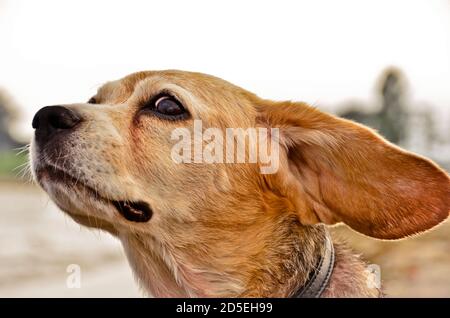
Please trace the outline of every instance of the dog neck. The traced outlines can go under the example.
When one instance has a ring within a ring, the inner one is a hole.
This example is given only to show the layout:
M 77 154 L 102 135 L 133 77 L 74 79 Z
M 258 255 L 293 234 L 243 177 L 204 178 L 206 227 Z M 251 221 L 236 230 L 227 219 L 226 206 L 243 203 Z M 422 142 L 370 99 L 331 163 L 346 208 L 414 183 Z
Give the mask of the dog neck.
M 300 226 L 295 216 L 291 216 L 251 226 L 246 229 L 239 228 L 239 234 L 227 235 L 227 231 L 221 234 L 219 228 L 215 233 L 215 239 L 205 240 L 208 244 L 195 239 L 196 233 L 189 235 L 183 235 L 183 238 L 190 237 L 195 240 L 181 242 L 179 237 L 173 236 L 174 241 L 163 241 L 146 235 L 128 234 L 121 237 L 127 256 L 140 284 L 149 295 L 159 297 L 292 297 L 308 283 L 317 265 L 326 253 L 327 232 L 324 226 Z M 371 296 L 378 295 L 378 291 L 367 290 L 367 279 L 364 263 L 340 244 L 336 244 L 336 260 L 334 269 L 321 296 L 326 297 L 336 297 L 340 295 L 353 296 Z
M 324 244 L 323 253 L 317 264 L 310 274 L 308 281 L 297 291 L 293 294 L 292 298 L 319 298 L 327 287 L 331 277 L 333 271 L 335 259 L 335 253 L 333 244 L 330 236 L 327 230 Z

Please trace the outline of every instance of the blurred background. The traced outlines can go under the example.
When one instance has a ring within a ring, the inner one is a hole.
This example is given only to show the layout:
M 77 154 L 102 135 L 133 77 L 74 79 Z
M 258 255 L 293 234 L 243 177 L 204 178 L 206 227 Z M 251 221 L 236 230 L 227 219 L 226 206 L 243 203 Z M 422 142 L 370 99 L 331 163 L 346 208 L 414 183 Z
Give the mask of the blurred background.
M 87 101 L 101 84 L 135 71 L 174 68 L 213 74 L 252 91 L 265 98 L 303 100 L 321 109 L 372 126 L 392 142 L 433 159 L 449 172 L 450 162 L 450 1 L 245 1 L 49 1 L 0 0 L 0 297 L 127 297 L 140 296 L 119 243 L 107 234 L 82 228 L 58 211 L 45 194 L 32 183 L 26 169 L 28 143 L 32 134 L 31 119 L 37 110 L 46 105 Z M 333 228 L 333 235 L 344 238 L 371 263 L 380 265 L 382 280 L 389 296 L 450 297 L 450 225 L 448 221 L 429 233 L 402 241 L 388 242 L 370 239 L 343 227 Z M 81 269 L 81 288 L 66 288 L 67 266 L 77 263 Z

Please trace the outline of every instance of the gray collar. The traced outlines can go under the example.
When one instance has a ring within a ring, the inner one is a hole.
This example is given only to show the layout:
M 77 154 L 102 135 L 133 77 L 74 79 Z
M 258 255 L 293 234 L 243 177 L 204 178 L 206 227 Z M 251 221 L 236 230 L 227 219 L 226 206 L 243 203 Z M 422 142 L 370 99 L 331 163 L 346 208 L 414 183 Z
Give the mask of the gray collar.
M 324 254 L 319 261 L 317 266 L 312 272 L 309 277 L 308 281 L 291 297 L 294 298 L 320 298 L 320 297 L 327 286 L 329 282 L 331 275 L 333 271 L 335 260 L 335 253 L 332 241 L 329 233 L 326 230 L 325 245 Z

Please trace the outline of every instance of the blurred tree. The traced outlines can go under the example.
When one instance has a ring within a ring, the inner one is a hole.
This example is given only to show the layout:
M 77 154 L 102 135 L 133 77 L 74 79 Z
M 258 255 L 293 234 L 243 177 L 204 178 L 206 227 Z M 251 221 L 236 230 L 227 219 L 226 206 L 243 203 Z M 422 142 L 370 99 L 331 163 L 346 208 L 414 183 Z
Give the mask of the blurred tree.
M 5 90 L 0 89 L 0 151 L 5 151 L 20 147 L 24 145 L 24 144 L 15 139 L 11 133 L 11 129 L 12 125 L 18 121 L 19 116 L 18 109 L 12 101 L 12 100 Z
M 360 105 L 354 104 L 347 108 L 347 110 L 341 113 L 340 116 L 359 122 L 375 129 L 382 135 L 393 143 L 400 144 L 404 142 L 406 137 L 408 114 L 405 105 L 406 86 L 404 77 L 400 70 L 394 68 L 390 68 L 383 72 L 379 87 L 378 93 L 381 98 L 381 107 L 378 111 L 372 112 L 364 111 L 364 105 Z

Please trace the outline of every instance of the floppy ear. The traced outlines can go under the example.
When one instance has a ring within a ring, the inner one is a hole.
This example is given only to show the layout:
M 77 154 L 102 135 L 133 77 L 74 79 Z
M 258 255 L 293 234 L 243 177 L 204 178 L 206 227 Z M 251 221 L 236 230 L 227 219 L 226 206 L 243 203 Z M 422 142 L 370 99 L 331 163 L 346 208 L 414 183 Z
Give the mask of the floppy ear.
M 280 164 L 277 174 L 264 176 L 269 187 L 287 197 L 293 204 L 299 215 L 300 222 L 304 224 L 312 224 L 320 222 L 328 224 L 343 222 L 359 232 L 373 237 L 385 239 L 396 239 L 423 231 L 436 225 L 448 217 L 450 205 L 450 180 L 448 175 L 431 161 L 401 149 L 385 140 L 367 127 L 323 113 L 305 104 L 288 102 L 280 103 L 262 101 L 263 105 L 258 107 L 258 122 L 265 126 L 278 127 L 280 135 Z

